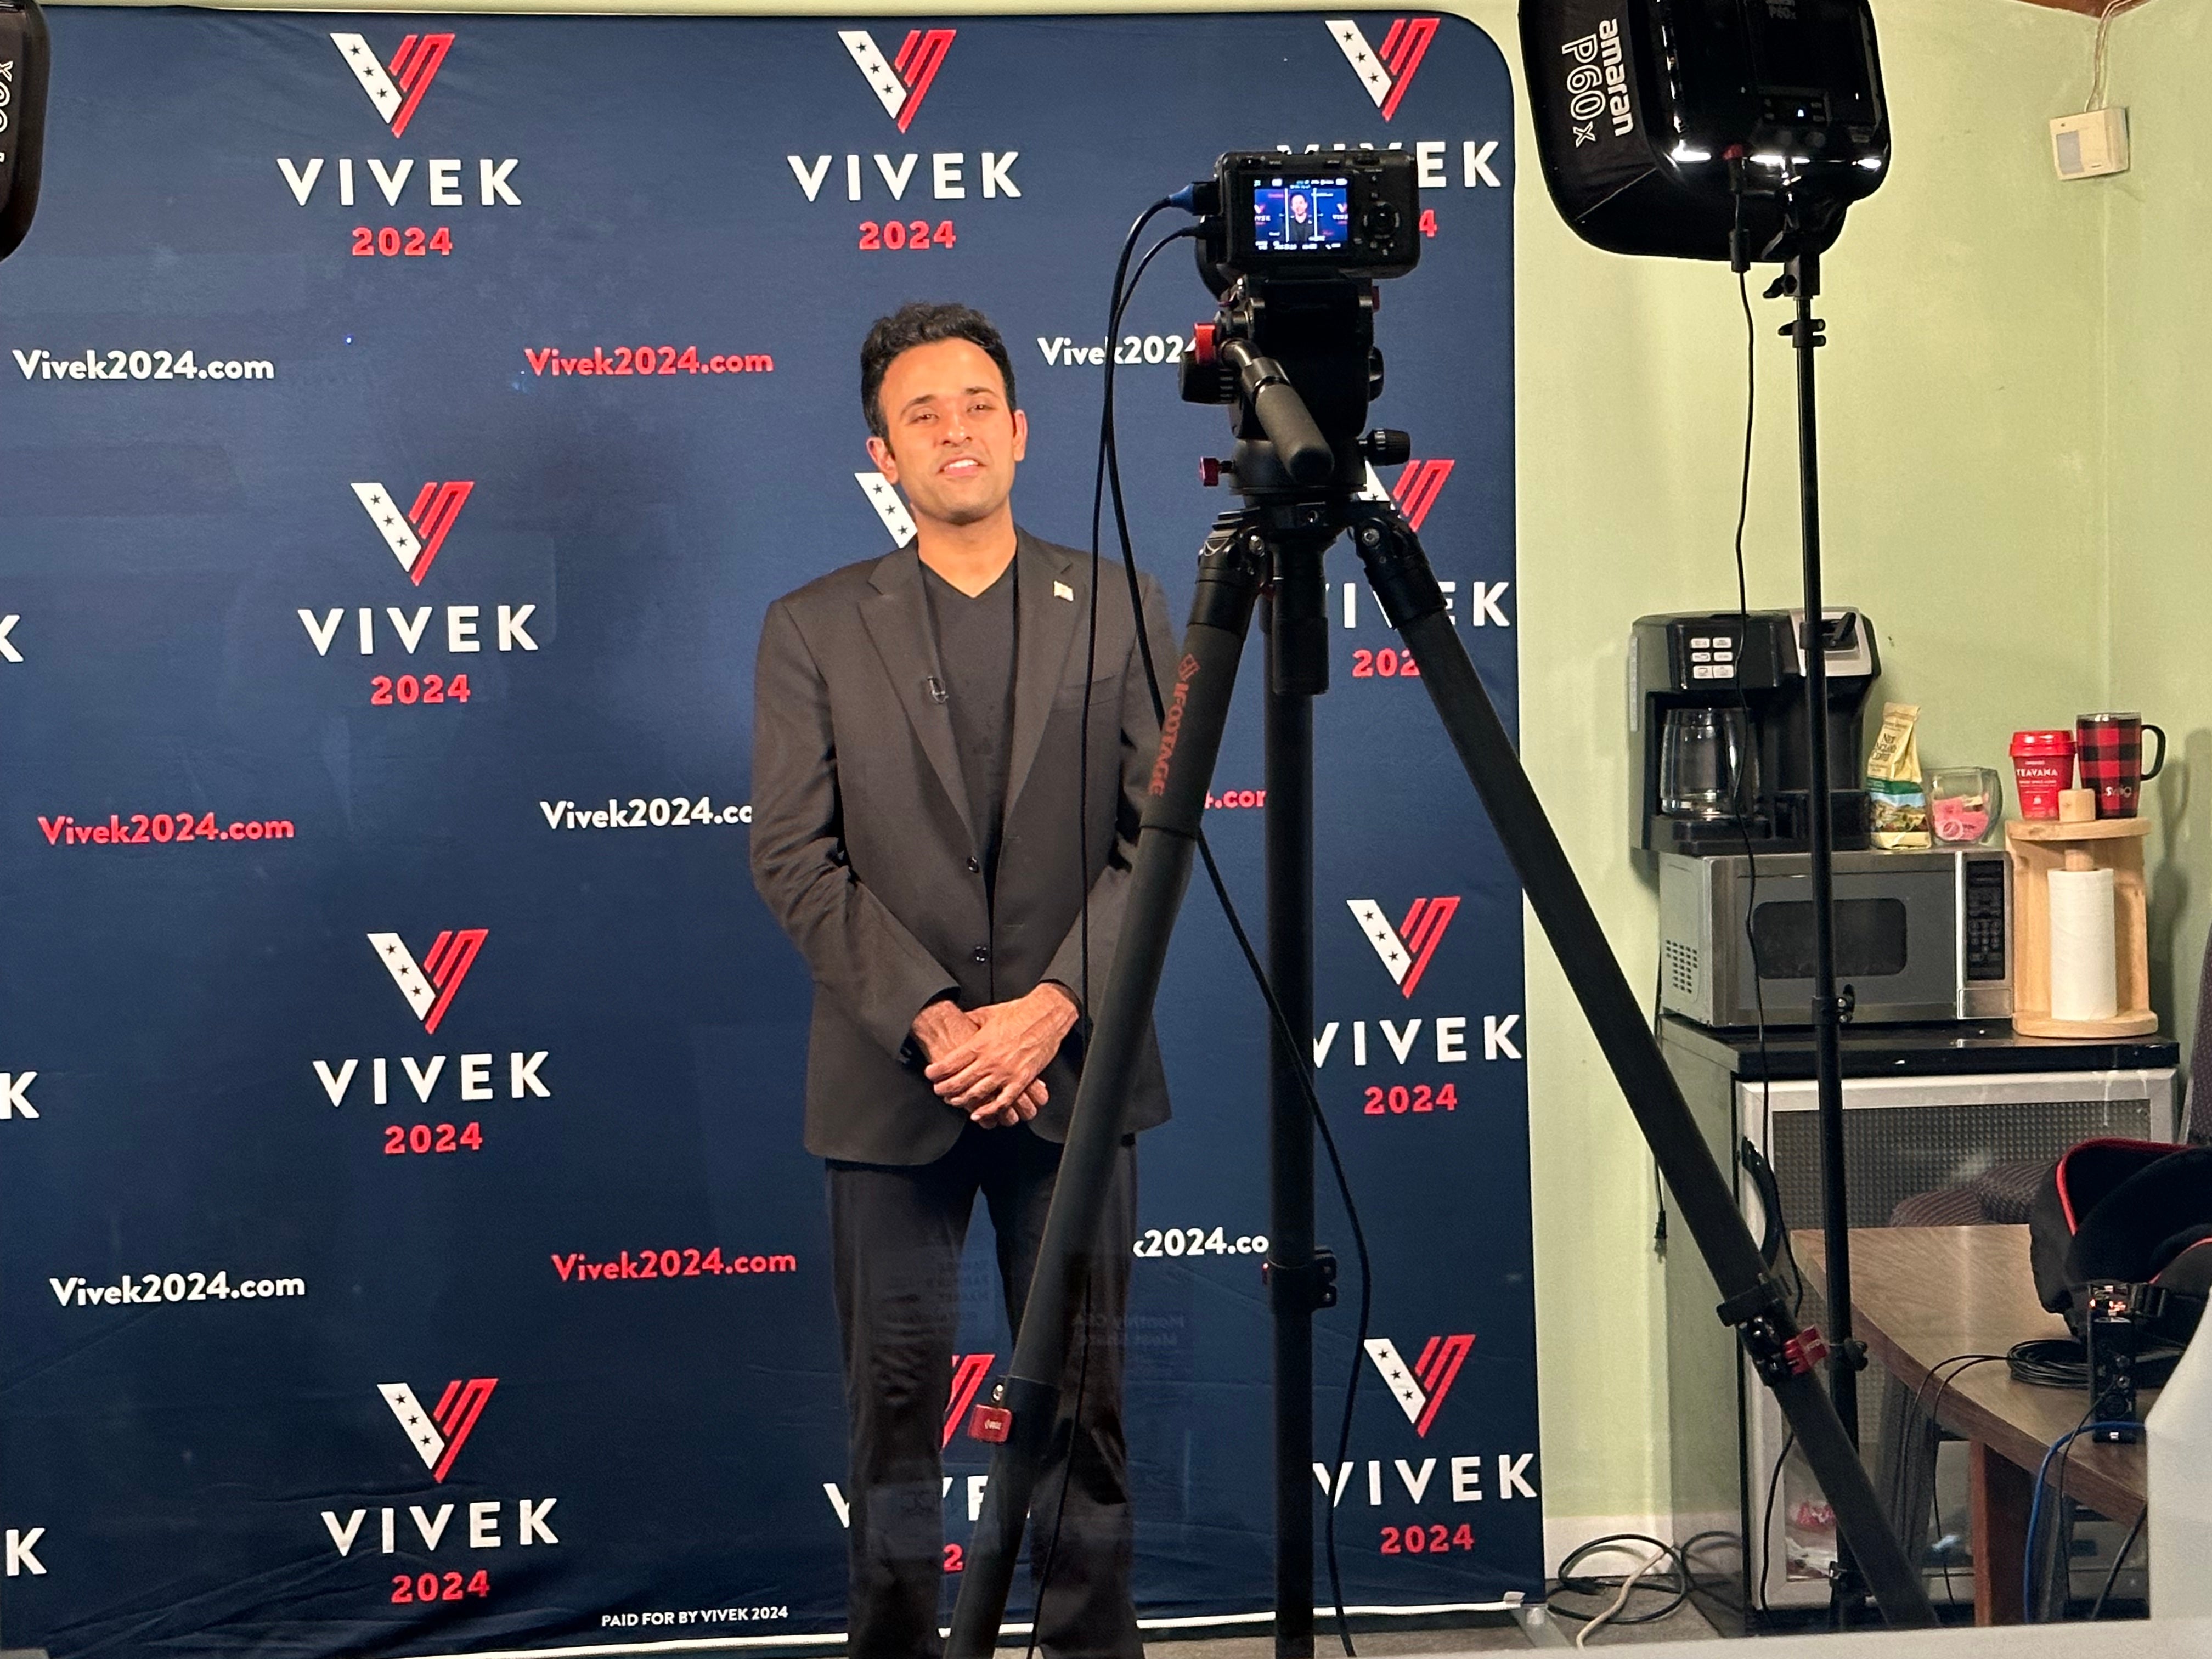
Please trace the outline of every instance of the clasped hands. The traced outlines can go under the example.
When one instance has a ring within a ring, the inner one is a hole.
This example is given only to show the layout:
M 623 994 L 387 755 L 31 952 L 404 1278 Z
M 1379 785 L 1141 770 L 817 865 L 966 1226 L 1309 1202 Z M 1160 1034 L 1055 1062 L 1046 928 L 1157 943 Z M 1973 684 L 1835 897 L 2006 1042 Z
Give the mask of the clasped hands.
M 940 1098 L 964 1112 L 981 1128 L 1011 1127 L 1033 1118 L 1049 1097 L 1041 1074 L 1076 1021 L 1078 1010 L 1073 996 L 1057 983 L 1044 982 L 1020 999 L 966 1011 L 947 1000 L 928 1005 L 912 1022 L 911 1031 L 929 1061 L 924 1072 Z

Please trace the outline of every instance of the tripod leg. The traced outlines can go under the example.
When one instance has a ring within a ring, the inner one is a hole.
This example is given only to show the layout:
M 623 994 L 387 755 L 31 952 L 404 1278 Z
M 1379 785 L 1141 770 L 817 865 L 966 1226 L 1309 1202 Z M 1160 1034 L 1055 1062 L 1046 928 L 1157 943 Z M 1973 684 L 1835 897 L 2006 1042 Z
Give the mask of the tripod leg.
M 1449 736 L 1480 796 L 1687 1227 L 1725 1298 L 1719 1312 L 1738 1335 L 1796 1435 L 1886 1618 L 1892 1625 L 1934 1626 L 1936 1616 L 1917 1571 L 1906 1559 L 1841 1420 L 1811 1371 L 1818 1357 L 1793 1332 L 1786 1298 L 1768 1273 L 1723 1177 L 1698 1133 L 1632 990 L 1458 635 L 1418 539 L 1386 504 L 1362 509 L 1352 534 L 1372 586 L 1413 655 Z
M 1313 1320 L 1324 1302 L 1316 1252 L 1314 1130 L 1306 1100 L 1305 1055 L 1286 1047 L 1278 1037 L 1269 1047 L 1270 1242 L 1267 1266 L 1273 1350 L 1275 1572 L 1274 1659 L 1312 1659 L 1314 1646 Z M 1265 738 L 1268 971 L 1285 1023 L 1292 1032 L 1311 1031 L 1313 1021 L 1313 698 L 1327 690 L 1328 635 L 1322 544 L 1310 537 L 1277 541 L 1273 592 L 1266 611 L 1269 662 Z
M 1100 1212 L 1120 1138 L 1124 1101 L 1162 974 L 1173 926 L 1188 878 L 1211 778 L 1255 599 L 1267 572 L 1268 551 L 1258 532 L 1233 513 L 1219 521 L 1203 553 L 1192 620 L 1176 665 L 1115 957 L 1098 1006 L 1013 1357 L 993 1401 L 1012 1412 L 1011 1431 L 994 1455 L 981 1513 L 970 1542 L 948 1640 L 947 1659 L 990 1659 L 1004 1613 L 1040 1469 L 1055 1421 L 1070 1328 L 1093 1249 L 1128 1248 L 1129 1241 L 1097 1239 Z

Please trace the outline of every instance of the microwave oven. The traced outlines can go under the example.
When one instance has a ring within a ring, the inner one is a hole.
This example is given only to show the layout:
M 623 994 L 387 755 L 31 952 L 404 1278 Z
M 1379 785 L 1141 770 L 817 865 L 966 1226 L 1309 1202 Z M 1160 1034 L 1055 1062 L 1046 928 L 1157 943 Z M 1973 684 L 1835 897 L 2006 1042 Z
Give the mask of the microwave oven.
M 1834 939 L 1838 994 L 1848 998 L 1853 1024 L 2003 1018 L 2012 1013 L 2011 861 L 2002 848 L 1968 848 L 1913 852 L 1856 851 L 1833 854 Z M 1662 1006 L 1704 1025 L 1723 1028 L 1811 1024 L 1814 933 L 1809 857 L 1804 854 L 1696 856 L 1667 854 L 1659 858 Z

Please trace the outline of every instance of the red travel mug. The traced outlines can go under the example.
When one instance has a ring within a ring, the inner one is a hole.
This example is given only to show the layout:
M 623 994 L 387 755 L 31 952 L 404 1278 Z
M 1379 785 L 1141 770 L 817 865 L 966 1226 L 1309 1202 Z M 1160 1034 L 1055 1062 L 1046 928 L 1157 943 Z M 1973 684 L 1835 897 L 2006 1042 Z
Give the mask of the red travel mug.
M 2023 819 L 2057 820 L 2060 793 L 2073 787 L 2076 742 L 2073 733 L 2065 730 L 2015 731 L 2009 749 L 2014 765 L 2017 796 Z
M 2142 720 L 2139 713 L 2088 714 L 2076 719 L 2077 751 L 2082 787 L 2096 790 L 2099 818 L 2130 818 L 2136 816 L 2140 785 L 2158 776 L 2166 757 L 2166 738 L 2162 728 Z M 2142 762 L 2143 734 L 2153 733 L 2158 738 L 2157 759 L 2146 767 Z

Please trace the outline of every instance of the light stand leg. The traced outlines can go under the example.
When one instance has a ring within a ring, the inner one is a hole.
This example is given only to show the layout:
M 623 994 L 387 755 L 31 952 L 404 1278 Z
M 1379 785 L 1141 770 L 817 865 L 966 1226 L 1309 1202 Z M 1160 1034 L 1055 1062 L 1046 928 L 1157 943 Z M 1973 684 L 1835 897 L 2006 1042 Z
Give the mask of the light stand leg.
M 1270 1245 L 1267 1263 L 1273 1324 L 1275 1526 L 1275 1659 L 1311 1659 L 1314 1650 L 1313 1314 L 1324 1300 L 1315 1249 L 1314 1134 L 1299 1054 L 1285 1052 L 1279 1036 L 1270 1042 Z M 1327 624 L 1321 547 L 1303 539 L 1278 546 L 1273 586 L 1264 613 L 1268 641 L 1268 685 L 1266 702 L 1267 876 L 1269 976 L 1285 1020 L 1294 1034 L 1313 1030 L 1313 698 L 1327 689 Z
M 1098 1006 L 1008 1374 L 994 1390 L 993 1403 L 1011 1413 L 1011 1429 L 994 1455 L 980 1516 L 971 1539 L 948 1639 L 947 1659 L 989 1659 L 1002 1620 L 1036 1481 L 1053 1434 L 1073 1319 L 1096 1249 L 1128 1249 L 1129 1239 L 1099 1240 L 1099 1220 L 1121 1139 L 1123 1108 L 1190 871 L 1210 781 L 1251 615 L 1268 562 L 1267 544 L 1257 529 L 1233 513 L 1219 520 L 1203 551 L 1191 622 L 1177 662 L 1114 959 Z
M 1387 503 L 1359 503 L 1353 538 L 1372 585 L 1402 637 L 1577 999 L 1675 1200 L 1675 1205 L 1723 1297 L 1719 1316 L 1736 1328 L 1747 1355 L 1795 1432 L 1890 1624 L 1932 1627 L 1936 1619 L 1918 1571 L 1906 1559 L 1829 1398 L 1822 1393 L 1783 1293 L 1750 1237 L 1728 1183 L 1698 1129 L 1625 975 L 1461 641 L 1418 539 Z

